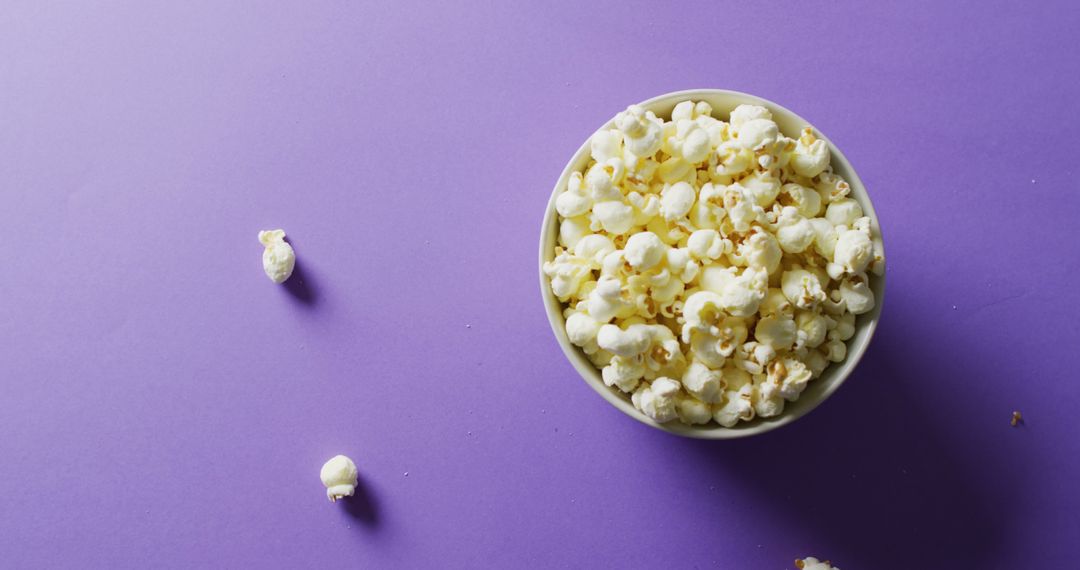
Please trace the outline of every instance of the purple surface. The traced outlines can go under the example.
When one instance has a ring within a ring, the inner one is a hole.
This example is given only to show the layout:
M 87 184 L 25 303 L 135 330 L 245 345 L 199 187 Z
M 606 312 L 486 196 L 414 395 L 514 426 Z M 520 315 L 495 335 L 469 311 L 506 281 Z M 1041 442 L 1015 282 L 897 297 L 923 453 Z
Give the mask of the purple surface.
M 1080 121 L 1076 3 L 929 2 L 891 7 L 837 1 L 770 8 L 703 3 L 660 9 L 656 4 L 556 5 L 306 2 L 290 7 L 251 2 L 7 2 L 0 11 L 0 268 L 0 559 L 5 567 L 637 567 L 783 569 L 805 554 L 830 558 L 846 570 L 910 568 L 1066 568 L 1074 566 L 1080 514 L 1075 362 L 1078 343 L 1077 138 Z M 564 163 L 595 127 L 627 104 L 669 91 L 697 87 L 730 87 L 778 101 L 815 123 L 843 149 L 869 187 L 884 228 L 889 258 L 888 296 L 878 336 L 860 368 L 835 397 L 795 425 L 750 441 L 710 442 L 677 439 L 629 420 L 592 393 L 561 355 L 544 316 L 536 283 L 535 252 L 543 207 Z M 302 268 L 288 288 L 273 286 L 261 273 L 258 229 L 285 228 Z M 332 506 L 317 477 L 320 465 L 337 452 L 358 460 L 365 497 Z M 1012 410 L 1022 410 L 1027 423 L 1010 429 Z

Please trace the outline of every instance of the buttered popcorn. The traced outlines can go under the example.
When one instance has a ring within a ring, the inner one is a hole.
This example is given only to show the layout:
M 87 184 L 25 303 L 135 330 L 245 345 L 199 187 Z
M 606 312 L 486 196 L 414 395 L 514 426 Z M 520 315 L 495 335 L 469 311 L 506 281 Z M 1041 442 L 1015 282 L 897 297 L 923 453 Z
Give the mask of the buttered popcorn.
M 859 203 L 849 196 L 850 186 L 830 169 L 829 146 L 808 127 L 794 140 L 781 133 L 767 108 L 742 104 L 731 111 L 729 122 L 718 120 L 706 102 L 685 101 L 676 106 L 669 122 L 638 106 L 631 106 L 590 139 L 591 161 L 582 172 L 574 172 L 554 203 L 559 216 L 558 244 L 552 260 L 543 265 L 554 295 L 564 304 L 567 336 L 600 370 L 604 383 L 628 395 L 634 407 L 656 421 L 733 426 L 742 421 L 777 415 L 831 364 L 844 360 L 857 316 L 876 306 L 869 279 L 884 272 L 883 252 Z

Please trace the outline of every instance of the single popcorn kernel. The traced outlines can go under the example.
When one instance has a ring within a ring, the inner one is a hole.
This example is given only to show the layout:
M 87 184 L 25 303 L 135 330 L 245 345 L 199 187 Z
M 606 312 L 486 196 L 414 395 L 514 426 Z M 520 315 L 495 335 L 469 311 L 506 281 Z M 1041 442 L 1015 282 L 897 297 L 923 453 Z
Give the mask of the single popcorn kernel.
M 801 570 L 840 570 L 840 568 L 832 566 L 830 561 L 826 560 L 824 561 L 820 561 L 816 558 L 812 557 L 808 557 L 804 559 L 798 559 L 794 562 L 796 567 Z
M 280 284 L 287 280 L 293 272 L 295 264 L 295 254 L 291 245 L 283 240 L 286 234 L 282 229 L 259 231 L 258 238 L 265 248 L 262 257 L 264 272 L 273 282 Z
M 1023 417 L 1019 411 L 1014 411 L 1011 418 L 1010 423 L 1011 427 L 1016 427 L 1023 422 Z
M 326 462 L 321 469 L 320 476 L 323 483 L 327 488 L 327 495 L 330 501 L 334 502 L 347 496 L 353 496 L 358 480 L 358 471 L 354 462 L 349 458 L 343 455 L 337 455 Z
M 832 364 L 845 361 L 858 316 L 875 308 L 874 279 L 885 271 L 879 233 L 844 179 L 832 171 L 829 145 L 809 128 L 799 133 L 782 133 L 768 108 L 744 104 L 729 110 L 729 123 L 712 116 L 713 108 L 704 102 L 682 101 L 668 120 L 633 105 L 590 139 L 591 162 L 570 176 L 565 189 L 555 198 L 560 240 L 543 270 L 562 305 L 567 337 L 600 371 L 604 384 L 628 398 L 637 410 L 654 421 L 732 427 L 755 418 L 777 416 Z M 830 570 L 826 564 L 811 558 L 798 561 L 811 570 Z

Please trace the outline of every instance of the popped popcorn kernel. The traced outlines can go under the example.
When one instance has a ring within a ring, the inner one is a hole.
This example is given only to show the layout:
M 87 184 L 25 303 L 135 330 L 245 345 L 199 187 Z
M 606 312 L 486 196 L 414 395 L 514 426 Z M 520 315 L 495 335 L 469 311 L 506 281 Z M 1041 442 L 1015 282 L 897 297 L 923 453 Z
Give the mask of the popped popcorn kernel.
M 808 557 L 804 559 L 798 559 L 794 562 L 797 569 L 804 570 L 840 570 L 839 567 L 832 566 L 829 561 L 820 561 L 816 558 L 812 557 Z
M 354 462 L 345 455 L 337 455 L 326 462 L 320 470 L 320 478 L 327 489 L 327 496 L 331 502 L 335 502 L 339 499 L 353 495 L 358 481 L 358 471 Z
M 273 282 L 279 284 L 284 282 L 292 275 L 295 265 L 295 253 L 291 245 L 283 240 L 286 235 L 284 230 L 278 229 L 277 230 L 259 231 L 258 238 L 265 248 L 262 257 L 264 272 Z

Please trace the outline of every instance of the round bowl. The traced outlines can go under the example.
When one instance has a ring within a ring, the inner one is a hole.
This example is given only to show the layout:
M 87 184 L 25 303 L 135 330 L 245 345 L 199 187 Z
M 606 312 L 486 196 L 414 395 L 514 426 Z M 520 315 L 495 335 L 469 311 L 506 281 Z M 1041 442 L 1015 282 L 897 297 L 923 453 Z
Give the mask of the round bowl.
M 834 393 L 853 371 L 867 349 L 880 317 L 884 291 L 884 276 L 870 276 L 870 286 L 877 302 L 873 310 L 857 317 L 855 334 L 847 343 L 847 356 L 844 361 L 830 365 L 820 377 L 810 382 L 797 401 L 786 403 L 782 414 L 771 418 L 759 418 L 728 428 L 712 423 L 702 426 L 687 425 L 677 420 L 665 423 L 658 423 L 634 408 L 628 396 L 604 384 L 600 372 L 567 337 L 562 305 L 551 291 L 549 279 L 543 271 L 543 264 L 553 259 L 558 235 L 558 215 L 555 209 L 556 196 L 565 189 L 571 172 L 584 170 L 590 159 L 590 145 L 587 139 L 566 165 L 553 190 L 544 216 L 539 245 L 539 269 L 541 293 L 550 325 L 565 355 L 587 384 L 618 410 L 631 417 L 654 428 L 679 436 L 708 439 L 730 439 L 761 434 L 791 423 L 811 411 Z M 639 104 L 667 121 L 676 103 L 689 99 L 710 103 L 715 117 L 726 120 L 731 109 L 740 104 L 753 104 L 768 107 L 781 131 L 795 139 L 804 127 L 813 126 L 800 116 L 778 104 L 759 97 L 734 91 L 714 89 L 697 89 L 667 93 Z M 878 219 L 863 183 L 845 156 L 816 126 L 815 134 L 826 141 L 831 152 L 831 164 L 834 172 L 842 176 L 851 186 L 851 195 L 870 218 L 875 239 L 880 247 L 881 232 Z M 613 119 L 596 129 L 611 127 Z

